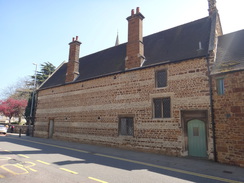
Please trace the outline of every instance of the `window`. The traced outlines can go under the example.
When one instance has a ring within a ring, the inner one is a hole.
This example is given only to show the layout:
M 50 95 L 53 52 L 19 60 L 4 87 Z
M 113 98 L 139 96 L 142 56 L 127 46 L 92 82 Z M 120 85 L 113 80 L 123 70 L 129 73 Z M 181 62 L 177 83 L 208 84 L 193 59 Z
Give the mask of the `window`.
M 133 124 L 133 118 L 131 117 L 121 117 L 119 123 L 119 135 L 122 135 L 133 136 L 134 129 Z
M 167 70 L 159 70 L 161 71 L 157 71 L 156 74 L 156 87 L 158 88 L 162 87 L 166 87 L 167 85 Z
M 154 118 L 170 118 L 171 116 L 171 102 L 170 97 L 166 97 L 168 98 L 159 98 L 153 99 L 154 109 Z
M 224 80 L 225 79 L 221 78 L 216 80 L 217 86 L 217 91 L 218 95 L 224 95 Z

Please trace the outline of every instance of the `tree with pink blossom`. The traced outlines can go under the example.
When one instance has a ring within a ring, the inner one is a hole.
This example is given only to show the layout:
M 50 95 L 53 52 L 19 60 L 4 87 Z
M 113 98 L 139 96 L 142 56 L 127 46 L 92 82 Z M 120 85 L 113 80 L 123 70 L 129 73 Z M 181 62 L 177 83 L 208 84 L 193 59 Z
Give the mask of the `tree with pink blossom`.
M 9 118 L 9 125 L 11 122 L 11 118 L 14 117 L 19 117 L 20 120 L 20 118 L 23 114 L 24 111 L 27 104 L 27 100 L 19 100 L 11 98 L 6 99 L 8 100 L 0 100 L 0 113 L 1 113 L 5 116 Z

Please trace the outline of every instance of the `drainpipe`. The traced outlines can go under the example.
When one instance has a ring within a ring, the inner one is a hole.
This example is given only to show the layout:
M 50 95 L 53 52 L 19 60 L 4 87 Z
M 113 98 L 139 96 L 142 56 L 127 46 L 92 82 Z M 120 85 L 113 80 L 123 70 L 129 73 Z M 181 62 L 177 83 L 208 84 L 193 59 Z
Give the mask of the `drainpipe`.
M 207 59 L 207 67 L 208 71 L 209 83 L 209 88 L 210 98 L 210 102 L 211 118 L 212 123 L 213 137 L 213 143 L 214 157 L 214 161 L 216 162 L 218 161 L 216 147 L 216 139 L 215 124 L 214 115 L 213 100 L 213 95 L 212 82 L 212 78 L 210 74 L 210 69 L 209 56 L 209 52 L 206 57 Z

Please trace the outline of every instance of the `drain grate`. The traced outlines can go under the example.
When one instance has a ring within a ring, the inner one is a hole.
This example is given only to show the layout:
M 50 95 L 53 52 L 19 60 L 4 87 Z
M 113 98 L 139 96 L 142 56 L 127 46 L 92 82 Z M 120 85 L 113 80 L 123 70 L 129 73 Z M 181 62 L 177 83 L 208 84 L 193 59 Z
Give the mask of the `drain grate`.
M 222 172 L 225 173 L 232 174 L 233 172 L 225 170 Z

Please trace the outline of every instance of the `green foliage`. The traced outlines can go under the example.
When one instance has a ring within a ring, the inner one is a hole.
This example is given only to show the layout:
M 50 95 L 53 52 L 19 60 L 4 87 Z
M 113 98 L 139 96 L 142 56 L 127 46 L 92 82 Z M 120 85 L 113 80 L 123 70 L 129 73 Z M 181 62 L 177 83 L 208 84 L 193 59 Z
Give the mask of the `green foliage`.
M 39 71 L 37 71 L 36 82 L 37 86 L 39 86 L 54 72 L 56 68 L 52 63 L 48 62 L 44 62 L 44 64 L 41 64 L 41 70 Z M 35 78 L 35 76 L 32 76 L 33 81 Z
M 52 63 L 48 62 L 43 62 L 45 63 L 41 64 L 41 70 L 39 71 L 37 71 L 36 81 L 37 87 L 41 85 L 55 70 L 56 68 Z M 27 121 L 27 123 L 32 122 L 32 124 L 34 120 L 33 120 L 35 113 L 36 100 L 35 96 L 36 94 L 34 91 L 34 96 L 32 91 L 28 100 L 28 103 L 25 110 L 25 117 Z M 32 116 L 32 117 L 30 116 L 31 110 L 32 97 L 34 97 L 33 101 Z M 34 84 L 35 75 L 30 77 L 33 79 L 32 87 Z
M 31 106 L 32 97 L 33 93 L 31 93 L 29 97 L 28 102 L 26 107 L 24 116 L 25 116 L 27 121 L 28 121 L 30 116 Z M 33 110 L 32 113 L 34 112 Z

